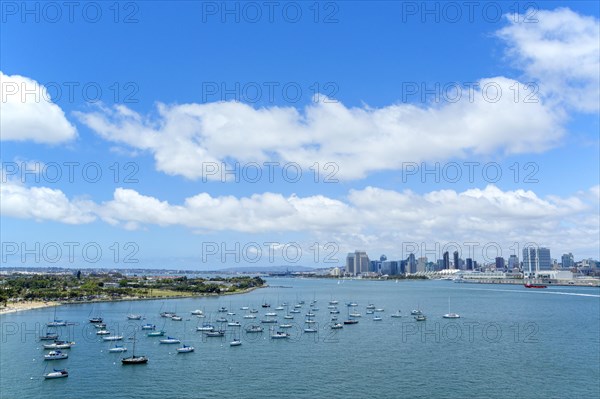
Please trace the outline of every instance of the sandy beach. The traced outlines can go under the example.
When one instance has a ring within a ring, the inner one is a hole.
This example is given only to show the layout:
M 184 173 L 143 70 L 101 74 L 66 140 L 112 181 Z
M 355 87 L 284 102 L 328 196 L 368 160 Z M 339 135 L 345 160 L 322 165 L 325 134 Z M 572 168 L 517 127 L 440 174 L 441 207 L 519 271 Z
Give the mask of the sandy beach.
M 0 306 L 0 314 L 10 313 L 14 312 L 23 311 L 41 308 L 55 306 L 60 304 L 57 302 L 30 301 L 23 301 L 21 302 L 8 302 L 6 306 Z

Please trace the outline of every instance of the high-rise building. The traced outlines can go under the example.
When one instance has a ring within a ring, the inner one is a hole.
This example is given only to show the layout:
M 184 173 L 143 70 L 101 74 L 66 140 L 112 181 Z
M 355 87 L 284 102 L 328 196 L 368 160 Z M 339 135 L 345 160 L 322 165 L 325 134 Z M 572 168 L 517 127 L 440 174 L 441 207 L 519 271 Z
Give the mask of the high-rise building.
M 412 253 L 410 253 L 408 258 L 407 259 L 408 263 L 407 268 L 407 273 L 411 273 L 412 274 L 416 273 L 417 267 L 416 259 L 414 254 Z
M 508 269 L 510 269 L 511 270 L 519 267 L 519 260 L 517 256 L 513 254 L 514 255 L 510 255 L 508 261 Z
M 537 272 L 543 270 L 552 270 L 550 251 L 548 248 L 540 247 L 527 247 L 523 249 L 523 269 L 524 273 L 529 276 L 533 276 Z
M 420 257 L 417 260 L 416 272 L 426 272 L 427 270 L 427 265 L 428 261 L 427 257 Z
M 562 264 L 562 268 L 566 268 L 569 269 L 574 267 L 575 265 L 574 258 L 571 252 L 567 254 L 563 254 L 561 260 Z
M 503 257 L 496 257 L 495 262 L 495 266 L 496 270 L 504 270 L 505 266 L 505 261 Z
M 473 262 L 472 258 L 466 258 L 466 270 L 473 270 Z
M 355 276 L 359 274 L 363 274 L 369 272 L 371 265 L 367 254 L 363 251 L 356 251 L 353 253 L 348 253 L 346 260 L 346 272 L 351 275 Z
M 385 275 L 385 274 L 390 275 L 397 275 L 398 273 L 398 266 L 399 262 L 397 261 L 386 261 L 388 260 L 381 262 L 381 273 Z
M 460 269 L 460 262 L 459 253 L 458 251 L 454 251 L 453 256 L 453 263 L 454 269 Z
M 449 255 L 448 251 L 447 251 L 443 253 L 443 269 L 450 269 L 450 266 Z
M 444 268 L 444 261 L 443 259 L 439 259 L 438 258 L 437 263 L 435 270 L 438 271 L 443 270 Z

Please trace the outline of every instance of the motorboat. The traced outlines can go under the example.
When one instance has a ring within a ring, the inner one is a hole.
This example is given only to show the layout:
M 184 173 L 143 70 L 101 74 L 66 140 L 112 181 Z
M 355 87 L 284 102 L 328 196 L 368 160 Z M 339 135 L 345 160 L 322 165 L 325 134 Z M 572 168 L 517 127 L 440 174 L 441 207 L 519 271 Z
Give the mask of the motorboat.
M 69 374 L 67 370 L 65 369 L 60 370 L 54 369 L 53 368 L 54 371 L 43 375 L 45 379 L 50 379 L 63 378 L 68 377 Z
M 44 360 L 59 360 L 68 358 L 68 354 L 63 352 L 59 350 L 55 350 L 57 351 L 50 351 L 48 354 L 44 355 Z

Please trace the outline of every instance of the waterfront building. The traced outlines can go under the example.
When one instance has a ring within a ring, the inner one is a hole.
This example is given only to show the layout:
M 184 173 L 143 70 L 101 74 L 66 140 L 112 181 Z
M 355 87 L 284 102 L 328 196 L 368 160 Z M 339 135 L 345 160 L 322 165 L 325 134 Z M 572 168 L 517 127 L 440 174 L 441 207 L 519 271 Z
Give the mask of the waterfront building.
M 526 275 L 531 276 L 535 275 L 536 272 L 552 269 L 551 264 L 550 249 L 543 247 L 525 247 L 523 250 L 523 270 Z
M 370 273 L 370 261 L 365 251 L 358 251 L 358 250 L 353 253 L 348 253 L 346 260 L 346 270 L 349 275 L 354 276 L 362 274 Z
M 562 268 L 567 269 L 573 268 L 575 265 L 574 258 L 572 253 L 567 253 L 569 254 L 563 254 L 561 258 Z
M 519 268 L 519 260 L 517 256 L 513 254 L 514 255 L 510 255 L 508 261 L 508 269 L 512 269 Z
M 505 261 L 503 257 L 496 257 L 495 262 L 495 266 L 496 270 L 504 270 L 505 268 Z

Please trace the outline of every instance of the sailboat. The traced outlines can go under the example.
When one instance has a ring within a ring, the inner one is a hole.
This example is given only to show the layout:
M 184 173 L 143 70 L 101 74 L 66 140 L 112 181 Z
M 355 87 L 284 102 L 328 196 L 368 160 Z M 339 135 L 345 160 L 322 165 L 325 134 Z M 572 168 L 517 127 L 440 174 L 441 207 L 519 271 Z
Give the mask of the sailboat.
M 196 349 L 192 346 L 190 346 L 183 344 L 182 345 L 182 346 L 177 348 L 177 352 L 180 353 L 190 353 L 194 351 Z M 185 330 L 186 332 L 185 323 L 184 325 L 184 341 L 185 339 Z
M 127 317 L 128 320 L 140 320 L 142 319 L 142 315 L 140 314 L 131 313 L 131 305 L 130 303 L 129 311 Z
M 455 319 L 460 318 L 460 315 L 455 313 L 450 312 L 450 298 L 448 298 L 448 313 L 444 315 L 443 314 L 443 318 L 450 319 Z
M 235 346 L 240 346 L 242 343 L 240 338 L 238 337 L 236 338 L 235 332 L 235 328 L 233 334 L 233 339 L 230 343 L 230 346 L 234 347 Z
M 88 316 L 90 317 L 89 320 L 90 323 L 101 323 L 103 322 L 103 318 L 98 315 L 96 316 L 91 316 L 91 315 L 94 310 L 94 306 L 93 305 L 89 315 Z
M 109 349 L 109 353 L 119 353 L 126 352 L 127 350 L 127 348 L 121 345 L 115 345 L 115 346 Z
M 313 315 L 315 314 L 309 313 L 307 315 L 307 319 L 305 320 L 306 324 L 306 328 L 305 326 L 304 331 L 306 333 L 316 333 L 319 331 L 318 330 L 314 324 L 315 324 L 315 322 L 311 317 L 315 316 Z
M 347 306 L 348 312 L 348 317 L 346 321 L 345 319 L 342 323 L 346 325 L 357 324 L 358 322 L 359 321 L 354 318 L 353 317 L 351 313 L 350 315 L 350 307 L 356 306 L 357 305 L 353 303 L 349 303 Z
M 54 371 L 43 375 L 45 379 L 49 379 L 64 378 L 69 376 L 68 371 L 65 369 L 53 369 Z
M 127 358 L 122 358 L 122 361 L 121 359 L 123 365 L 127 365 L 144 364 L 148 362 L 148 357 L 143 355 L 135 356 L 135 351 L 136 337 L 134 332 L 133 343 L 133 345 L 132 356 Z
M 66 321 L 56 319 L 56 312 L 57 306 L 55 306 L 54 309 L 54 314 L 53 321 L 47 323 L 47 326 L 50 327 L 54 327 L 65 326 L 67 325 Z

